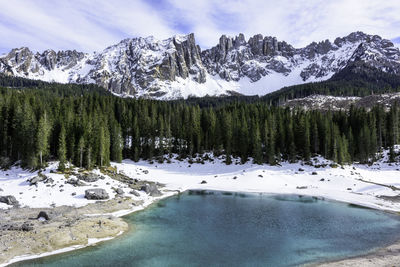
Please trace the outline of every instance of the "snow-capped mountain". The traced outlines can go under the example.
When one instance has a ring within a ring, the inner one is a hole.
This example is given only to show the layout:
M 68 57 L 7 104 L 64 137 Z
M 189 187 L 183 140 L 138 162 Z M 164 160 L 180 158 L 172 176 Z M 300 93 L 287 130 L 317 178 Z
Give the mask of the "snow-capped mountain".
M 400 75 L 400 51 L 391 42 L 376 35 L 370 35 L 360 32 L 355 32 L 345 37 L 336 39 L 333 43 L 328 40 L 318 43 L 314 42 L 303 48 L 295 48 L 289 44 L 272 37 L 263 37 L 260 33 L 246 40 L 242 33 L 235 37 L 222 36 L 215 47 L 202 51 L 195 41 L 194 34 L 175 36 L 165 40 L 157 40 L 153 37 L 126 39 L 115 45 L 109 47 L 99 53 L 88 54 L 70 50 L 57 52 L 48 49 L 42 53 L 35 53 L 26 48 L 13 49 L 7 54 L 0 57 L 0 72 L 8 75 L 64 83 L 95 83 L 119 95 L 124 95 L 165 99 L 185 98 L 191 96 L 240 94 L 249 95 L 263 95 L 287 86 L 310 82 L 327 80 L 349 65 L 356 66 L 354 70 L 359 71 L 360 66 L 367 66 L 372 69 L 378 69 L 389 74 Z

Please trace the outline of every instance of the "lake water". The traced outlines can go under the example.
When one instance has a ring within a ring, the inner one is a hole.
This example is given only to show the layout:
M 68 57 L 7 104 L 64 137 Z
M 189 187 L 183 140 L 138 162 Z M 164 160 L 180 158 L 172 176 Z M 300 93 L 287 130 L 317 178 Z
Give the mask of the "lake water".
M 346 257 L 364 253 L 379 246 L 383 246 L 400 238 L 400 221 L 396 216 L 373 210 L 354 207 L 346 204 L 305 197 L 281 195 L 277 196 L 254 194 L 233 194 L 209 191 L 210 195 L 199 195 L 195 193 L 187 193 L 160 201 L 145 210 L 125 217 L 132 224 L 132 230 L 122 236 L 95 246 L 68 253 L 17 263 L 12 266 L 52 266 L 56 267 L 85 266 L 295 266 L 301 264 Z

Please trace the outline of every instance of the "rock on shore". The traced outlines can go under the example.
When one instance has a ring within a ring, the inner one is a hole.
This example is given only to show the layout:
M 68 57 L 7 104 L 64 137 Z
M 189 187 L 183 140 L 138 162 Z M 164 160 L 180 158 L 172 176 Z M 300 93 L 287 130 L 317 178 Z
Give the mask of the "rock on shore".
M 104 200 L 109 198 L 109 196 L 105 189 L 97 188 L 93 188 L 95 189 L 91 189 L 85 190 L 85 198 L 89 200 Z
M 6 196 L 0 196 L 0 202 L 3 203 L 8 204 L 6 205 L 18 206 L 19 204 L 19 203 L 14 196 L 8 195 Z

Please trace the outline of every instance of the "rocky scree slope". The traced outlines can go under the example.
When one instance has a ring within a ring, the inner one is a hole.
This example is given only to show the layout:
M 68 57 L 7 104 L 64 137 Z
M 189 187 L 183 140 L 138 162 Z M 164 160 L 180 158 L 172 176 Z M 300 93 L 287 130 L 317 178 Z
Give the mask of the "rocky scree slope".
M 158 40 L 153 37 L 125 39 L 99 53 L 95 52 L 91 54 L 68 50 L 56 52 L 48 49 L 42 53 L 34 52 L 25 47 L 11 50 L 8 54 L 0 56 L 0 72 L 8 75 L 61 83 L 95 83 L 118 95 L 164 99 L 186 98 L 190 96 L 215 96 L 235 94 L 252 95 L 263 95 L 287 86 L 311 82 L 328 80 L 333 76 L 337 76 L 345 67 L 355 73 L 378 70 L 395 76 L 400 76 L 400 51 L 391 42 L 376 35 L 370 35 L 360 32 L 354 32 L 343 38 L 336 38 L 333 43 L 327 40 L 318 43 L 314 42 L 303 48 L 295 48 L 291 45 L 274 37 L 256 35 L 246 40 L 242 33 L 235 37 L 222 36 L 216 46 L 202 51 L 196 43 L 194 34 L 175 36 L 165 40 Z

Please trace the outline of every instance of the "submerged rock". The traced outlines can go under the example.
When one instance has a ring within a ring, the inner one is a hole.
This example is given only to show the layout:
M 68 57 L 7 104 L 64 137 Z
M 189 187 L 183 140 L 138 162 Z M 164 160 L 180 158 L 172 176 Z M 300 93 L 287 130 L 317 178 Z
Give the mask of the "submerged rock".
M 89 200 L 101 200 L 108 199 L 109 197 L 108 192 L 107 194 L 106 190 L 99 188 L 93 188 L 95 189 L 91 189 L 85 190 L 85 198 Z

